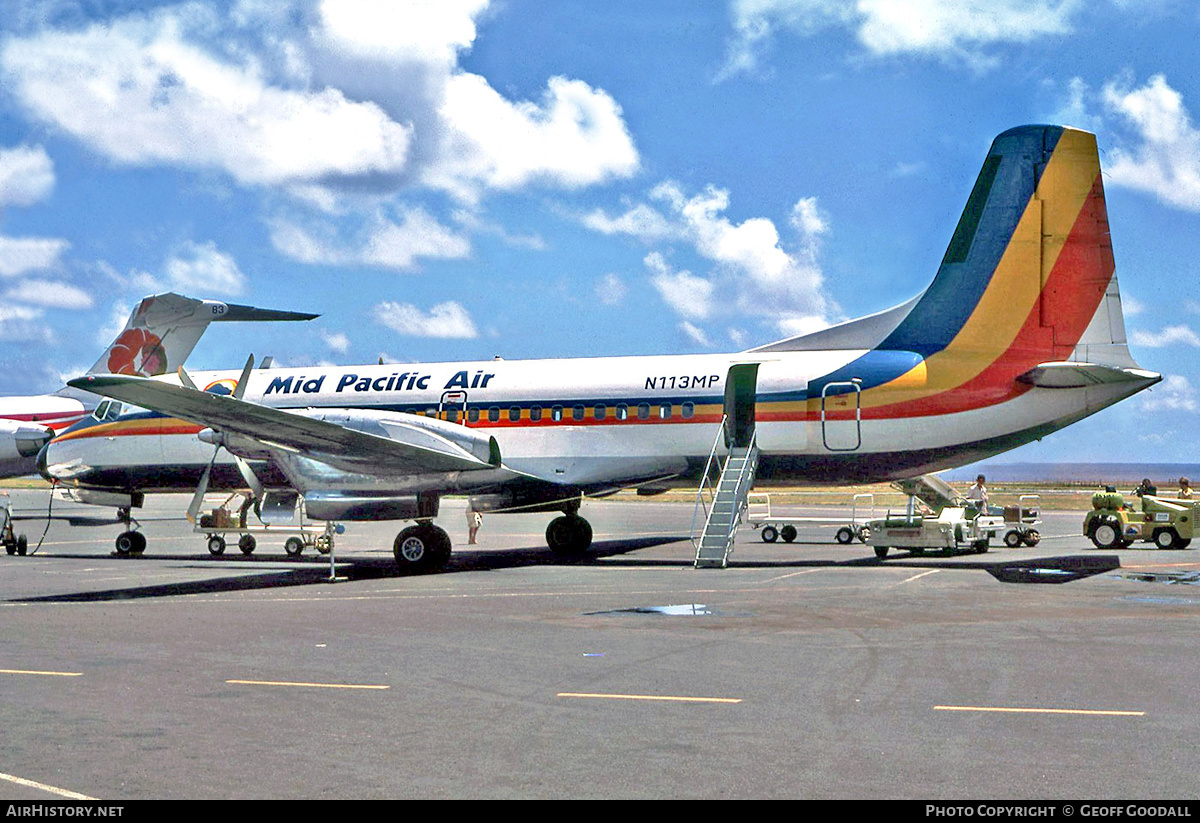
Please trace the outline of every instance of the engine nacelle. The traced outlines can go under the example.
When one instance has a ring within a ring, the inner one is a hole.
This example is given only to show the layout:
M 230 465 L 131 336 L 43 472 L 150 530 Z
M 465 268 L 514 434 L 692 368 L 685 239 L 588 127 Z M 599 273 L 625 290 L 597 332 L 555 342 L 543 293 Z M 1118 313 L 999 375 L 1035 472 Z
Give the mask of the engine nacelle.
M 437 516 L 440 499 L 434 495 L 390 495 L 386 496 L 327 492 L 310 492 L 304 497 L 305 513 L 313 519 L 332 521 L 364 521 L 387 520 L 429 519 Z
M 12 460 L 36 457 L 41 448 L 53 437 L 54 431 L 48 427 L 29 422 L 0 419 L 0 460 Z

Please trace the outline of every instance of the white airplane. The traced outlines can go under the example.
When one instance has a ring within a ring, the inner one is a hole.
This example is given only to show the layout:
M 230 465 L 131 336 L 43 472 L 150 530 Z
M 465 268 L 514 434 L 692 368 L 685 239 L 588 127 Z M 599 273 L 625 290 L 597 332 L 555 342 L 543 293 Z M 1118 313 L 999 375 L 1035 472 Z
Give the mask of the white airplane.
M 591 545 L 591 528 L 578 513 L 581 499 L 633 486 L 650 490 L 697 481 L 711 452 L 738 449 L 758 453 L 757 477 L 772 482 L 863 482 L 909 477 L 978 460 L 1045 436 L 1160 381 L 1160 375 L 1138 368 L 1127 348 L 1095 136 L 1058 126 L 1024 126 L 996 137 L 932 285 L 898 308 L 734 354 L 355 366 L 261 371 L 221 372 L 156 379 L 92 375 L 70 384 L 154 411 L 80 422 L 41 451 L 43 474 L 69 487 L 153 491 L 199 486 L 286 488 L 303 496 L 308 515 L 319 520 L 417 520 L 397 536 L 393 549 L 401 568 L 436 568 L 450 557 L 450 538 L 432 522 L 443 494 L 467 494 L 478 511 L 562 511 L 546 531 L 551 549 L 576 553 Z
M 87 374 L 159 375 L 182 366 L 211 321 L 310 320 L 318 315 L 277 311 L 190 298 L 173 293 L 164 293 L 143 298 L 135 308 L 123 329 L 91 368 Z M 29 396 L 0 396 L 0 479 L 37 473 L 37 453 L 54 434 L 76 423 L 100 404 L 101 398 L 89 392 L 67 387 L 53 394 Z

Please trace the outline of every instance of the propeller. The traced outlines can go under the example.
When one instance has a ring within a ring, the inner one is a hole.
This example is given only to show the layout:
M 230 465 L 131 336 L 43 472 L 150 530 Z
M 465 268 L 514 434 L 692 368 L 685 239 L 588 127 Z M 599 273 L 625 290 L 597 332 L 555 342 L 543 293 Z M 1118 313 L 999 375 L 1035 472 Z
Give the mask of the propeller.
M 221 432 L 213 431 L 212 439 L 205 442 L 212 442 L 215 447 L 211 460 L 202 475 L 187 511 L 187 519 L 195 524 L 211 479 L 211 472 L 221 449 L 225 444 L 224 438 Z M 246 482 L 251 492 L 252 500 L 257 504 L 263 498 L 264 488 L 261 482 L 254 473 L 252 468 L 244 458 L 230 452 L 241 476 Z M 254 357 L 251 353 L 232 392 L 232 397 L 239 400 L 243 397 L 254 367 Z M 182 384 L 191 389 L 200 390 L 181 365 L 177 370 Z

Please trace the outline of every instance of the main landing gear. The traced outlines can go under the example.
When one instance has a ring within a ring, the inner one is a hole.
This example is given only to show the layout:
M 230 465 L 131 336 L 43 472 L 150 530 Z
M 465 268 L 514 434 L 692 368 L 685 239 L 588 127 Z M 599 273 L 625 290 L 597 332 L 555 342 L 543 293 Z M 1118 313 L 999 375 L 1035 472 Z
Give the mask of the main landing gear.
M 421 521 L 404 529 L 395 538 L 393 550 L 397 564 L 403 573 L 423 573 L 440 570 L 446 566 L 450 558 L 452 547 L 451 540 L 446 531 L 429 521 Z M 592 543 L 593 533 L 591 525 L 574 510 L 553 519 L 546 528 L 546 540 L 549 547 L 557 556 L 574 557 L 585 553 Z
M 424 572 L 436 570 L 445 566 L 449 560 L 452 546 L 450 538 L 444 530 L 430 522 L 425 521 L 406 528 L 399 533 L 395 540 L 393 550 L 398 565 L 404 572 Z
M 593 536 L 592 528 L 586 519 L 573 512 L 558 517 L 551 521 L 546 530 L 546 540 L 549 547 L 555 554 L 562 556 L 576 556 L 582 554 L 590 547 Z

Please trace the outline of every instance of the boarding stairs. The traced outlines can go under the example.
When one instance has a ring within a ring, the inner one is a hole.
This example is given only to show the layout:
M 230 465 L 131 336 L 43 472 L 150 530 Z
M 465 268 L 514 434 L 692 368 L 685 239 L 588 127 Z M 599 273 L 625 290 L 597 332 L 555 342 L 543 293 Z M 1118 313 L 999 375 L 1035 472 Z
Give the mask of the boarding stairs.
M 726 438 L 726 428 L 724 420 L 702 475 L 693 517 L 692 542 L 695 549 L 695 568 L 725 568 L 733 548 L 734 538 L 743 513 L 746 509 L 749 491 L 753 484 L 758 465 L 759 452 L 755 435 L 751 435 L 746 446 L 730 446 L 723 460 L 720 452 Z M 696 537 L 696 526 L 702 515 L 704 521 L 703 530 Z M 715 485 L 711 479 L 717 475 Z

